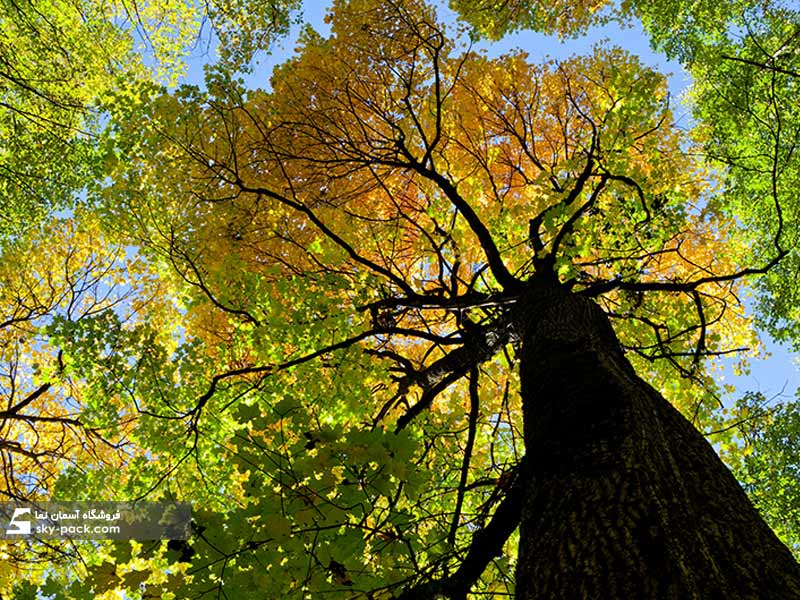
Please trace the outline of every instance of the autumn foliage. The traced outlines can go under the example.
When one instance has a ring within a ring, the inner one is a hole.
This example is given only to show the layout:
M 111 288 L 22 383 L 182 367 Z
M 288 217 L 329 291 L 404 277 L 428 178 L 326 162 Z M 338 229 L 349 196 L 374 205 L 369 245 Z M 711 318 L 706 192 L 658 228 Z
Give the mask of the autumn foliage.
M 776 157 L 789 155 L 785 129 L 764 135 L 755 99 L 736 126 L 758 136 L 769 167 L 730 154 L 724 132 L 702 118 L 691 131 L 676 125 L 665 77 L 624 49 L 602 42 L 585 55 L 537 64 L 521 49 L 499 56 L 473 48 L 469 37 L 422 1 L 336 0 L 328 14 L 329 34 L 303 29 L 295 52 L 256 90 L 235 79 L 267 36 L 286 30 L 294 3 L 284 3 L 251 22 L 217 4 L 207 7 L 225 51 L 204 87 L 161 88 L 157 72 L 111 83 L 91 104 L 105 116 L 96 123 L 90 180 L 70 210 L 50 215 L 45 224 L 5 236 L 0 271 L 1 494 L 14 499 L 182 499 L 194 502 L 194 536 L 186 547 L 155 540 L 129 544 L 0 547 L 9 560 L 0 573 L 0 590 L 20 596 L 35 588 L 66 598 L 112 598 L 123 589 L 134 598 L 250 597 L 268 590 L 293 598 L 501 597 L 515 594 L 520 483 L 527 475 L 524 398 L 520 389 L 525 307 L 554 290 L 595 303 L 609 319 L 626 361 L 717 447 L 746 482 L 755 480 L 773 446 L 765 431 L 774 414 L 752 399 L 725 405 L 728 390 L 714 378 L 723 356 L 745 360 L 760 351 L 756 327 L 741 301 L 753 276 L 777 272 L 790 251 L 795 201 Z M 599 21 L 641 14 L 645 24 L 659 23 L 643 8 L 627 4 L 614 14 L 600 3 L 452 2 L 477 33 L 495 38 L 520 27 L 572 35 Z M 150 41 L 180 55 L 186 31 L 167 29 Z M 710 85 L 698 78 L 698 116 L 706 118 Z M 785 540 L 796 545 L 796 523 L 777 526 Z M 757 210 L 742 208 L 755 191 L 760 191 Z M 165 18 L 178 20 L 188 4 Z M 770 99 L 782 119 L 780 97 Z M 749 217 L 764 226 L 755 235 Z

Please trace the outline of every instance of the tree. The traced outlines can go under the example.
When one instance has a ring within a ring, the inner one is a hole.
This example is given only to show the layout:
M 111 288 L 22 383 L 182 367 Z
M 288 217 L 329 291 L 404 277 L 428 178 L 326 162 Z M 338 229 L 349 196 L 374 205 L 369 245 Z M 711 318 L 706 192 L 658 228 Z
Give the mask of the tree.
M 725 211 L 747 226 L 740 234 L 747 237 L 753 259 L 758 256 L 766 263 L 782 249 L 790 250 L 763 276 L 749 282 L 755 290 L 758 325 L 776 339 L 798 348 L 797 287 L 792 284 L 798 272 L 796 230 L 782 226 L 798 219 L 795 175 L 798 113 L 794 95 L 800 71 L 797 33 L 798 14 L 795 5 L 779 2 L 759 3 L 727 1 L 717 2 L 630 2 L 613 16 L 608 7 L 587 17 L 594 21 L 634 14 L 640 18 L 655 47 L 680 60 L 694 78 L 692 101 L 694 115 L 704 132 L 703 152 L 727 175 Z M 788 491 L 793 488 L 792 462 L 784 463 L 788 443 L 800 430 L 794 403 L 776 404 L 756 393 L 748 393 L 741 399 L 742 421 L 747 421 L 738 457 L 728 454 L 729 463 L 737 465 L 736 476 L 746 484 L 761 510 L 770 516 L 771 524 L 783 532 L 783 539 L 797 549 L 800 539 L 788 531 L 794 530 L 793 520 L 785 517 L 795 513 L 797 495 Z M 535 15 L 539 27 L 548 27 L 548 19 L 567 10 L 559 3 L 550 5 L 551 13 L 524 13 L 522 4 L 506 3 L 505 19 L 493 19 L 498 14 L 484 1 L 452 3 L 472 26 L 475 34 L 493 36 L 528 25 Z M 757 201 L 771 195 L 776 201 L 772 203 Z
M 0 239 L 17 236 L 46 219 L 51 212 L 74 207 L 87 183 L 101 177 L 106 148 L 96 146 L 103 117 L 99 105 L 117 101 L 129 102 L 137 100 L 130 90 L 145 82 L 175 83 L 186 68 L 185 58 L 199 39 L 201 28 L 209 26 L 220 45 L 218 67 L 233 73 L 251 68 L 255 55 L 268 49 L 274 40 L 287 33 L 297 2 L 248 3 L 210 2 L 201 7 L 192 3 L 64 1 L 54 0 L 6 1 L 0 4 L 0 28 L 4 41 L 0 48 L 0 136 L 4 141 L 0 157 L 0 189 L 4 198 L 0 221 Z
M 121 327 L 132 327 L 145 305 L 152 318 L 157 318 L 159 302 L 145 297 L 160 289 L 140 259 L 126 257 L 124 249 L 109 242 L 100 230 L 97 217 L 78 212 L 73 219 L 53 220 L 34 236 L 9 241 L 3 246 L 0 276 L 0 398 L 3 407 L 0 413 L 0 460 L 3 475 L 0 485 L 2 501 L 44 501 L 57 495 L 64 473 L 79 466 L 85 474 L 95 468 L 120 469 L 141 451 L 128 441 L 135 418 L 109 399 L 108 388 L 101 385 L 82 386 L 89 367 L 61 336 L 77 328 L 83 335 L 73 341 L 88 349 L 100 352 L 106 364 L 113 363 L 115 344 L 122 343 Z M 19 579 L 49 569 L 75 553 L 69 545 L 27 545 L 4 540 L 0 545 L 4 560 L 0 569 L 0 589 L 5 596 Z M 128 332 L 126 343 L 131 346 L 137 335 Z M 84 477 L 82 486 L 92 482 Z
M 513 593 L 517 598 L 598 597 L 799 597 L 800 570 L 697 428 L 722 444 L 732 440 L 731 422 L 718 412 L 709 359 L 756 342 L 738 299 L 744 277 L 772 272 L 791 252 L 791 176 L 756 169 L 748 192 L 736 167 L 727 170 L 697 151 L 715 132 L 702 129 L 699 143 L 673 124 L 663 78 L 620 49 L 599 46 L 592 55 L 536 67 L 521 52 L 489 60 L 450 35 L 422 2 L 336 2 L 328 39 L 306 30 L 297 56 L 274 72 L 271 91 L 244 91 L 229 81 L 206 94 L 192 88 L 154 95 L 146 103 L 114 103 L 106 142 L 117 149 L 100 209 L 109 237 L 137 245 L 158 275 L 159 293 L 177 306 L 143 313 L 136 325 L 120 326 L 113 310 L 103 312 L 111 327 L 91 319 L 51 326 L 51 337 L 74 369 L 74 385 L 106 394 L 110 414 L 137 414 L 128 441 L 146 451 L 122 468 L 78 465 L 59 478 L 60 493 L 92 497 L 84 482 L 87 473 L 122 497 L 191 497 L 198 505 L 191 545 L 156 544 L 104 548 L 83 581 L 67 590 L 74 597 L 98 597 L 122 586 L 143 597 L 244 597 L 276 591 L 286 597 L 456 598 Z M 793 133 L 784 129 L 779 136 L 759 138 L 774 158 Z M 764 222 L 758 247 L 741 233 L 748 217 Z M 759 190 L 756 210 L 740 211 L 742 195 Z
M 87 208 L 107 164 L 114 164 L 113 148 L 104 145 L 101 132 L 111 106 L 139 102 L 142 91 L 158 84 L 175 84 L 185 69 L 185 59 L 204 29 L 214 29 L 210 39 L 223 41 L 216 66 L 232 76 L 251 67 L 255 56 L 288 31 L 297 2 L 190 3 L 23 0 L 0 2 L 0 262 L 0 432 L 1 495 L 7 499 L 34 501 L 58 495 L 65 471 L 79 469 L 86 473 L 99 464 L 117 470 L 145 451 L 129 443 L 131 412 L 109 401 L 102 385 L 81 387 L 77 371 L 85 378 L 90 367 L 75 352 L 72 360 L 63 356 L 70 346 L 62 336 L 76 326 L 85 337 L 71 340 L 113 359 L 113 344 L 142 345 L 141 329 L 130 332 L 146 305 L 149 321 L 158 323 L 165 307 L 151 297 L 160 285 L 151 287 L 147 269 L 99 230 L 99 223 Z M 0 592 L 4 597 L 25 572 L 31 580 L 50 570 L 61 553 L 74 557 L 74 548 L 1 544 Z

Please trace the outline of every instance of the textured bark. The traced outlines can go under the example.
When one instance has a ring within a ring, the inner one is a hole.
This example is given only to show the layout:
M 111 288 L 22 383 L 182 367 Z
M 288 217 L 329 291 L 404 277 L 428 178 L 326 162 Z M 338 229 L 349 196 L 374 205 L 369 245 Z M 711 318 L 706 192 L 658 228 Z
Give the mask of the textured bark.
M 800 598 L 800 566 L 763 521 L 731 473 L 698 431 L 650 386 L 638 377 L 624 356 L 608 320 L 593 301 L 558 291 L 540 294 L 523 309 L 518 325 L 522 337 L 521 370 L 526 446 L 532 472 L 522 514 L 516 599 L 727 599 L 751 598 L 784 600 Z

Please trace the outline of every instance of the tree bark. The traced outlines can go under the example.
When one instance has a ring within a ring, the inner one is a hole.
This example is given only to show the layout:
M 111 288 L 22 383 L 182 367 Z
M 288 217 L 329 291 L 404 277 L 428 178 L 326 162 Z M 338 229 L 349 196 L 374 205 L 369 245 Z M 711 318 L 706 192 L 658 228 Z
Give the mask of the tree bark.
M 800 565 L 764 522 L 735 479 L 702 435 L 653 388 L 637 376 L 623 353 L 607 317 L 593 301 L 559 290 L 538 294 L 524 306 L 516 325 L 522 338 L 521 369 L 525 443 L 530 463 L 530 476 L 522 513 L 516 600 L 553 599 L 734 599 L 753 598 L 783 600 L 800 598 Z

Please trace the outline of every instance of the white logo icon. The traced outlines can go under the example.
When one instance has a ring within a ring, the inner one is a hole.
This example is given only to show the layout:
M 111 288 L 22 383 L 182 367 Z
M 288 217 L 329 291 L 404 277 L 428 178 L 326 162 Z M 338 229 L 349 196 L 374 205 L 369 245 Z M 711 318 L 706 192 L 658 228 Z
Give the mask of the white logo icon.
M 29 535 L 31 532 L 31 525 L 30 521 L 26 520 L 17 521 L 16 519 L 21 515 L 26 514 L 30 514 L 31 510 L 30 508 L 15 508 L 14 513 L 9 522 L 9 526 L 13 526 L 13 529 L 6 529 L 6 534 L 13 535 Z

